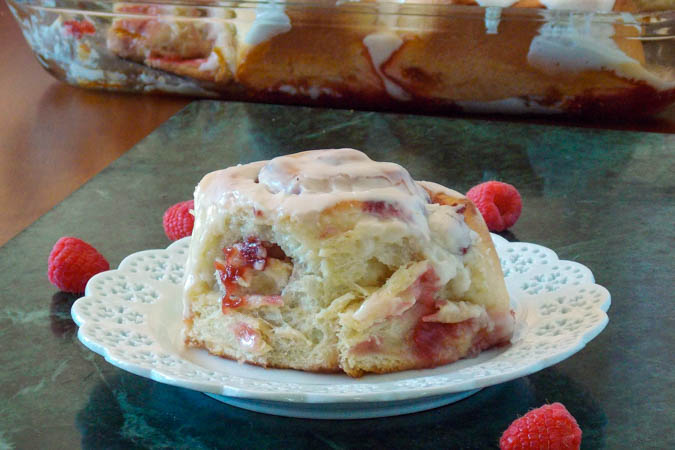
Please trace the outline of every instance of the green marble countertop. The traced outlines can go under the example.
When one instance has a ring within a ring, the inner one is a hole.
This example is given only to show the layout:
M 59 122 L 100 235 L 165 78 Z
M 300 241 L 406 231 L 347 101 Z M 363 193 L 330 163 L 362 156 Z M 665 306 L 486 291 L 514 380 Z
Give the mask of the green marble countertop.
M 202 448 L 231 447 L 268 448 L 496 448 L 500 433 L 518 416 L 546 402 L 562 401 L 577 419 L 583 431 L 583 448 L 675 448 L 675 398 L 673 264 L 675 201 L 675 135 L 609 131 L 365 112 L 202 101 L 191 104 L 0 250 L 0 448 Z M 149 248 L 162 248 L 169 244 L 162 231 L 161 216 L 167 206 L 190 197 L 201 176 L 210 170 L 306 149 L 350 146 L 366 151 L 373 159 L 394 161 L 407 167 L 415 178 L 431 180 L 464 191 L 481 180 L 497 178 L 517 185 L 524 199 L 524 215 L 505 238 L 538 243 L 555 250 L 561 258 L 579 261 L 592 269 L 598 283 L 608 288 L 613 297 L 608 328 L 578 354 L 540 373 L 485 389 L 461 402 L 427 412 L 391 418 L 347 421 L 314 421 L 267 416 L 225 405 L 200 393 L 157 383 L 117 369 L 79 343 L 69 311 L 75 296 L 57 292 L 45 277 L 47 256 L 54 242 L 63 235 L 74 235 L 93 243 L 115 267 L 125 255 Z

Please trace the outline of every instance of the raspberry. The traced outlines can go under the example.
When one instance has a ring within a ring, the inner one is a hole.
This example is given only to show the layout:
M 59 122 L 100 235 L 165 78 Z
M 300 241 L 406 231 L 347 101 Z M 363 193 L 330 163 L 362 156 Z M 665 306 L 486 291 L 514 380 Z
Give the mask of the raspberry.
M 530 411 L 522 417 L 515 420 L 503 434 L 500 440 L 500 450 L 536 449 L 563 450 L 580 448 L 582 432 L 574 418 L 561 403 L 553 403 Z
M 93 276 L 98 273 L 109 270 L 109 263 L 96 249 L 89 244 L 75 237 L 62 237 L 56 243 L 50 253 L 48 260 L 48 277 L 51 283 L 58 287 L 61 291 L 75 293 L 83 293 L 87 282 Z
M 77 39 L 81 39 L 83 35 L 88 34 L 95 34 L 96 30 L 95 25 L 87 20 L 78 21 L 76 20 L 68 20 L 63 23 L 63 26 L 67 34 L 73 36 Z
M 175 204 L 166 210 L 163 216 L 163 225 L 166 236 L 171 240 L 177 240 L 192 234 L 194 223 L 194 217 L 190 211 L 194 209 L 194 200 L 190 200 Z
M 481 213 L 490 231 L 500 232 L 505 230 L 514 225 L 520 216 L 522 209 L 522 200 L 520 194 L 514 186 L 506 183 L 495 181 L 488 181 L 473 187 L 468 191 L 466 195 L 476 206 Z

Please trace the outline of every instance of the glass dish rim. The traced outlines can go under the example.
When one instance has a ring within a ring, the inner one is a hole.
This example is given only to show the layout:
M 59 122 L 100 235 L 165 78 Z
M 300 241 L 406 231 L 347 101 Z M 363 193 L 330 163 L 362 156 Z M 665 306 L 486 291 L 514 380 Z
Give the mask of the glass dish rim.
M 292 10 L 304 9 L 313 11 L 326 10 L 339 14 L 385 15 L 403 17 L 455 17 L 464 16 L 483 19 L 487 14 L 500 15 L 502 20 L 516 19 L 538 21 L 549 21 L 551 16 L 563 19 L 567 17 L 592 17 L 591 23 L 615 23 L 620 22 L 632 24 L 636 21 L 646 25 L 654 20 L 663 21 L 675 20 L 675 9 L 662 9 L 632 12 L 618 11 L 603 12 L 587 10 L 552 9 L 533 7 L 512 7 L 448 4 L 433 4 L 411 0 L 401 3 L 392 0 L 378 1 L 345 0 L 321 1 L 240 0 L 209 0 L 209 4 L 188 0 L 46 0 L 5 0 L 9 3 L 22 6 L 44 9 L 65 9 L 81 12 L 100 12 L 104 9 L 87 9 L 84 5 L 108 6 L 112 14 L 122 16 L 149 16 L 141 13 L 112 12 L 113 6 L 121 3 L 135 5 L 149 5 L 209 9 L 219 8 L 226 9 L 253 9 L 273 5 L 281 5 Z M 179 13 L 166 14 L 181 17 Z

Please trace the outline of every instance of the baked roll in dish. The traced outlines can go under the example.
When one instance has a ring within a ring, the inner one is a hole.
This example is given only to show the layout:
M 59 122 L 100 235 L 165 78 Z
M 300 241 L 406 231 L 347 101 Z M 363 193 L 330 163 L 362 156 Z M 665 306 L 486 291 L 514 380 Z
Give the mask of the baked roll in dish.
M 405 169 L 397 164 L 373 161 L 353 148 L 310 151 L 233 167 L 206 175 L 195 190 L 195 224 L 188 257 L 184 293 L 184 339 L 188 346 L 205 348 L 214 355 L 267 367 L 336 372 L 341 370 L 351 376 L 439 366 L 509 342 L 514 325 L 501 267 L 485 223 L 474 205 L 463 195 L 434 183 L 414 181 Z
M 642 39 L 650 20 L 632 16 L 649 8 L 638 0 L 408 0 L 397 2 L 366 0 L 343 2 L 316 0 L 309 5 L 273 0 L 251 7 L 214 8 L 208 0 L 189 6 L 148 5 L 120 2 L 113 8 L 121 17 L 114 20 L 108 32 L 107 45 L 113 54 L 168 72 L 203 82 L 208 88 L 234 99 L 366 108 L 445 112 L 450 111 L 519 113 L 563 113 L 595 117 L 624 116 L 654 113 L 675 101 L 675 84 L 671 70 L 652 65 L 646 57 Z M 675 0 L 659 1 L 659 10 L 674 6 Z
M 226 84 L 232 80 L 234 70 L 235 52 L 235 26 L 226 21 L 232 17 L 231 11 L 220 8 L 199 8 L 195 6 L 177 6 L 162 4 L 115 3 L 112 10 L 123 17 L 113 21 L 107 33 L 107 46 L 114 53 L 120 56 L 158 69 L 199 80 Z

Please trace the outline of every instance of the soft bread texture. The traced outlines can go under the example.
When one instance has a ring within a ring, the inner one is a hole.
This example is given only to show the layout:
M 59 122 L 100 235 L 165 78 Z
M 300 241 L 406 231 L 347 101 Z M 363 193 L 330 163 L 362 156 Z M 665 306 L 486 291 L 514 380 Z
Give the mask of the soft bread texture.
M 509 341 L 514 326 L 500 264 L 482 217 L 466 197 L 434 183 L 415 183 L 404 169 L 392 163 L 376 163 L 354 149 L 340 149 L 305 152 L 208 174 L 195 191 L 195 225 L 188 258 L 184 297 L 185 341 L 190 346 L 203 347 L 213 354 L 267 367 L 290 368 L 312 371 L 343 371 L 351 376 L 437 366 Z M 242 255 L 248 255 L 249 266 L 241 266 Z

